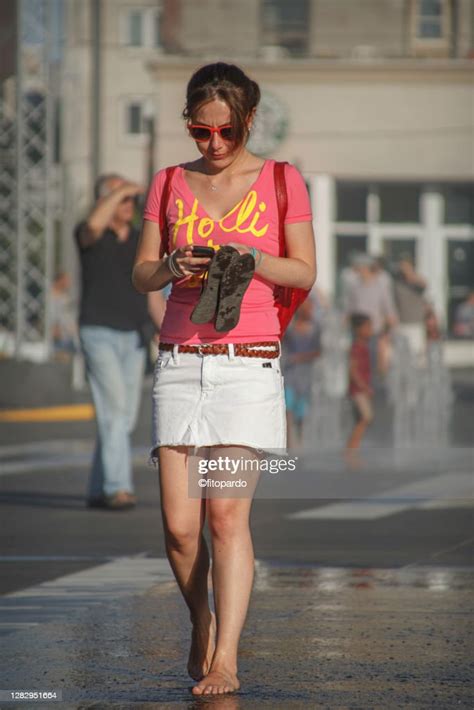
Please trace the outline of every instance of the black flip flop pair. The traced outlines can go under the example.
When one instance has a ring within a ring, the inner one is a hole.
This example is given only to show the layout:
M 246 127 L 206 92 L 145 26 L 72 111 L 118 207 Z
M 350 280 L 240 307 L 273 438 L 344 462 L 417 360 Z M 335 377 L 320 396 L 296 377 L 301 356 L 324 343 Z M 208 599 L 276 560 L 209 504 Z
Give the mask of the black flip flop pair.
M 215 316 L 215 329 L 219 332 L 225 332 L 234 328 L 238 324 L 243 297 L 252 279 L 255 268 L 255 259 L 250 253 L 241 255 L 236 249 L 230 246 L 223 246 L 217 252 L 211 262 L 205 278 L 200 298 L 191 315 L 191 321 L 196 324 L 209 323 Z

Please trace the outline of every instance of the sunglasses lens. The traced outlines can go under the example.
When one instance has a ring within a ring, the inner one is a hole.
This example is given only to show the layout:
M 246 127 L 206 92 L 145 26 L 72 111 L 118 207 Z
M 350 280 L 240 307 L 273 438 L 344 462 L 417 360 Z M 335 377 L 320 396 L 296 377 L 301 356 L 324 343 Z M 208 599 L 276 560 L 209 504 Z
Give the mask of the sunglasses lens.
M 193 139 L 200 141 L 206 141 L 210 139 L 211 135 L 210 130 L 204 127 L 190 127 L 189 131 Z
M 225 127 L 221 128 L 220 133 L 220 134 L 222 138 L 223 139 L 227 141 L 232 140 L 233 136 L 233 130 L 231 126 L 227 127 Z

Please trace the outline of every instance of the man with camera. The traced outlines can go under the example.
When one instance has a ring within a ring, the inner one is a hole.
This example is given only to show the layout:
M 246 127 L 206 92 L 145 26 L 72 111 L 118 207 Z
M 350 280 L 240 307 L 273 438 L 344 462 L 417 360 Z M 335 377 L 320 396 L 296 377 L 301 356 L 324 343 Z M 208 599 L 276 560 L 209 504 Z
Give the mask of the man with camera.
M 79 321 L 79 337 L 85 360 L 87 376 L 96 410 L 97 438 L 89 484 L 87 506 L 122 510 L 134 507 L 136 503 L 132 473 L 130 435 L 135 425 L 139 407 L 146 354 L 146 347 L 153 325 L 150 315 L 158 328 L 163 315 L 164 303 L 161 293 L 151 293 L 148 297 L 138 293 L 132 285 L 131 277 L 139 233 L 133 223 L 137 198 L 145 192 L 142 187 L 116 174 L 108 174 L 98 178 L 95 188 L 95 204 L 87 218 L 76 227 L 75 236 L 80 255 L 82 288 Z

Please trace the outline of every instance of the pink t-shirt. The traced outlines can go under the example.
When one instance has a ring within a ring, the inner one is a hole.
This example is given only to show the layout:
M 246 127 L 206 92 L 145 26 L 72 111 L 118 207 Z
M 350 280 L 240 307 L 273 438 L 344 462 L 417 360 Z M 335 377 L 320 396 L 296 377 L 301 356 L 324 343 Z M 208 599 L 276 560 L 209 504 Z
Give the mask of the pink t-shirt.
M 173 177 L 166 216 L 171 250 L 189 244 L 211 246 L 216 249 L 230 242 L 237 242 L 253 246 L 269 254 L 279 256 L 278 212 L 273 175 L 274 160 L 266 160 L 259 175 L 244 198 L 237 204 L 219 221 L 211 219 L 202 205 L 196 199 L 186 181 L 183 167 L 179 166 Z M 239 322 L 235 328 L 225 333 L 216 332 L 213 323 L 198 325 L 191 322 L 190 315 L 200 296 L 202 275 L 185 278 L 174 283 L 169 297 L 161 331 L 161 342 L 184 343 L 235 343 L 278 340 L 280 333 L 277 311 L 274 304 L 273 285 L 258 275 L 254 276 L 243 298 Z M 286 224 L 312 220 L 309 196 L 302 176 L 294 166 L 286 165 L 285 171 L 288 199 Z M 154 176 L 147 197 L 143 218 L 159 223 L 160 200 L 165 178 L 165 170 L 161 170 Z

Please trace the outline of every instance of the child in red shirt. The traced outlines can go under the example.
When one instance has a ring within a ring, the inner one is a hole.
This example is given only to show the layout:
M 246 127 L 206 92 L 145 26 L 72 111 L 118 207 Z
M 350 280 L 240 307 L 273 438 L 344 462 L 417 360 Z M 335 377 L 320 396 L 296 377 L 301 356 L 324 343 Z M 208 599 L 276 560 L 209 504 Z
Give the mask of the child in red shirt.
M 352 401 L 356 422 L 347 443 L 346 448 L 349 455 L 359 448 L 365 431 L 373 419 L 373 411 L 372 402 L 373 394 L 370 359 L 369 342 L 372 335 L 372 325 L 370 317 L 365 314 L 355 313 L 351 317 L 351 325 L 353 333 L 353 342 L 350 353 L 349 374 L 349 395 Z

